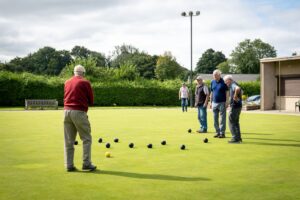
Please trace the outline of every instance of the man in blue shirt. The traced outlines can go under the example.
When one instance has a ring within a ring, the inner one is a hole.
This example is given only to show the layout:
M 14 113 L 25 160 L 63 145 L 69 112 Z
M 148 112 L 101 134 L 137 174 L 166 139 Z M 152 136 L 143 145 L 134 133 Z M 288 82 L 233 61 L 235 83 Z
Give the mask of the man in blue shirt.
M 230 108 L 231 108 L 229 112 L 229 127 L 232 135 L 232 139 L 228 142 L 231 143 L 238 143 L 242 142 L 242 138 L 241 137 L 239 119 L 242 107 L 242 91 L 240 87 L 238 85 L 233 79 L 231 75 L 226 75 L 224 78 L 224 80 L 226 84 L 229 88 L 230 92 Z
M 221 71 L 219 70 L 214 70 L 213 75 L 214 80 L 211 81 L 211 93 L 210 97 L 212 104 L 212 108 L 214 116 L 214 126 L 216 131 L 216 135 L 213 137 L 224 138 L 225 138 L 226 122 L 226 114 L 227 102 L 226 104 L 227 96 L 227 92 L 228 88 L 224 81 L 221 77 Z M 220 125 L 219 122 L 219 114 L 221 119 L 220 120 Z

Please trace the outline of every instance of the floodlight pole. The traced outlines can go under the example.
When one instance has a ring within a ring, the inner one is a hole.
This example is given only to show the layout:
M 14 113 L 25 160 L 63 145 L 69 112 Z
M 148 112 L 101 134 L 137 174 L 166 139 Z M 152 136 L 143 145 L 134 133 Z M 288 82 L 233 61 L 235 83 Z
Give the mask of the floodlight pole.
M 192 20 L 193 16 L 198 16 L 200 15 L 200 11 L 196 11 L 195 15 L 192 11 L 189 11 L 188 15 L 186 12 L 182 12 L 181 15 L 184 17 L 190 17 L 190 44 L 191 50 L 190 48 L 191 52 L 191 61 L 190 78 L 190 94 L 189 92 L 190 100 L 190 106 L 193 107 L 193 95 L 192 90 L 193 84 L 192 86 L 193 76 L 193 48 L 192 43 L 193 45 L 192 32 Z

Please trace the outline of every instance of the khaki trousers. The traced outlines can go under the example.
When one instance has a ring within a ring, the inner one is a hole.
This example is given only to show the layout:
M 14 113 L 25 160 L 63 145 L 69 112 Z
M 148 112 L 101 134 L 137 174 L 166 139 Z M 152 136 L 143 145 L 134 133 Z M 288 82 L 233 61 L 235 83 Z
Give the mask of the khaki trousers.
M 86 112 L 77 110 L 65 110 L 64 113 L 64 127 L 65 149 L 65 166 L 68 168 L 74 166 L 74 150 L 75 152 L 74 143 L 76 138 L 77 132 L 79 133 L 79 137 L 83 142 L 83 165 L 90 165 L 91 163 L 91 146 L 92 142 L 91 131 L 90 123 Z

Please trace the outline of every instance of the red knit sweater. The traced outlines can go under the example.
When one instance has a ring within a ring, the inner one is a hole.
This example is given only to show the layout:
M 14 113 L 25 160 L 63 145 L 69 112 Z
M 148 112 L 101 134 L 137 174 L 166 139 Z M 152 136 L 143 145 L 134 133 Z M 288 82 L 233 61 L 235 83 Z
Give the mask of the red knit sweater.
M 87 112 L 88 111 L 88 107 L 89 105 L 93 105 L 94 99 L 93 93 L 90 82 L 82 77 L 80 76 L 75 76 L 65 82 L 64 91 L 64 109 L 67 110 L 79 110 Z

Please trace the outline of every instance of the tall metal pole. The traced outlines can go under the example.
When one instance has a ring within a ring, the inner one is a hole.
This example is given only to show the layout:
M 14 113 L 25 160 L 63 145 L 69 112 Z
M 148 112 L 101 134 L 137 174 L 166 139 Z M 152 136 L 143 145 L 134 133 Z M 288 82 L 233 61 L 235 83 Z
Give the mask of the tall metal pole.
M 190 78 L 190 107 L 193 107 L 193 97 L 192 88 L 193 90 L 192 86 L 193 87 L 192 83 L 193 79 L 193 52 L 192 43 L 193 45 L 192 40 L 192 19 L 193 15 L 190 15 L 190 28 L 191 26 L 190 32 L 191 50 L 191 63 Z
M 198 16 L 200 15 L 200 11 L 196 11 L 195 15 L 192 11 L 187 12 L 189 13 L 183 12 L 180 14 L 184 17 L 190 16 L 190 33 L 191 37 L 190 35 L 191 49 L 191 64 L 190 68 L 191 66 L 190 73 L 190 91 L 189 95 L 190 99 L 190 106 L 193 107 L 193 91 L 192 93 L 193 88 L 191 87 L 193 87 L 192 83 L 193 79 L 193 49 L 192 42 L 193 44 L 192 33 L 192 17 L 194 16 Z

